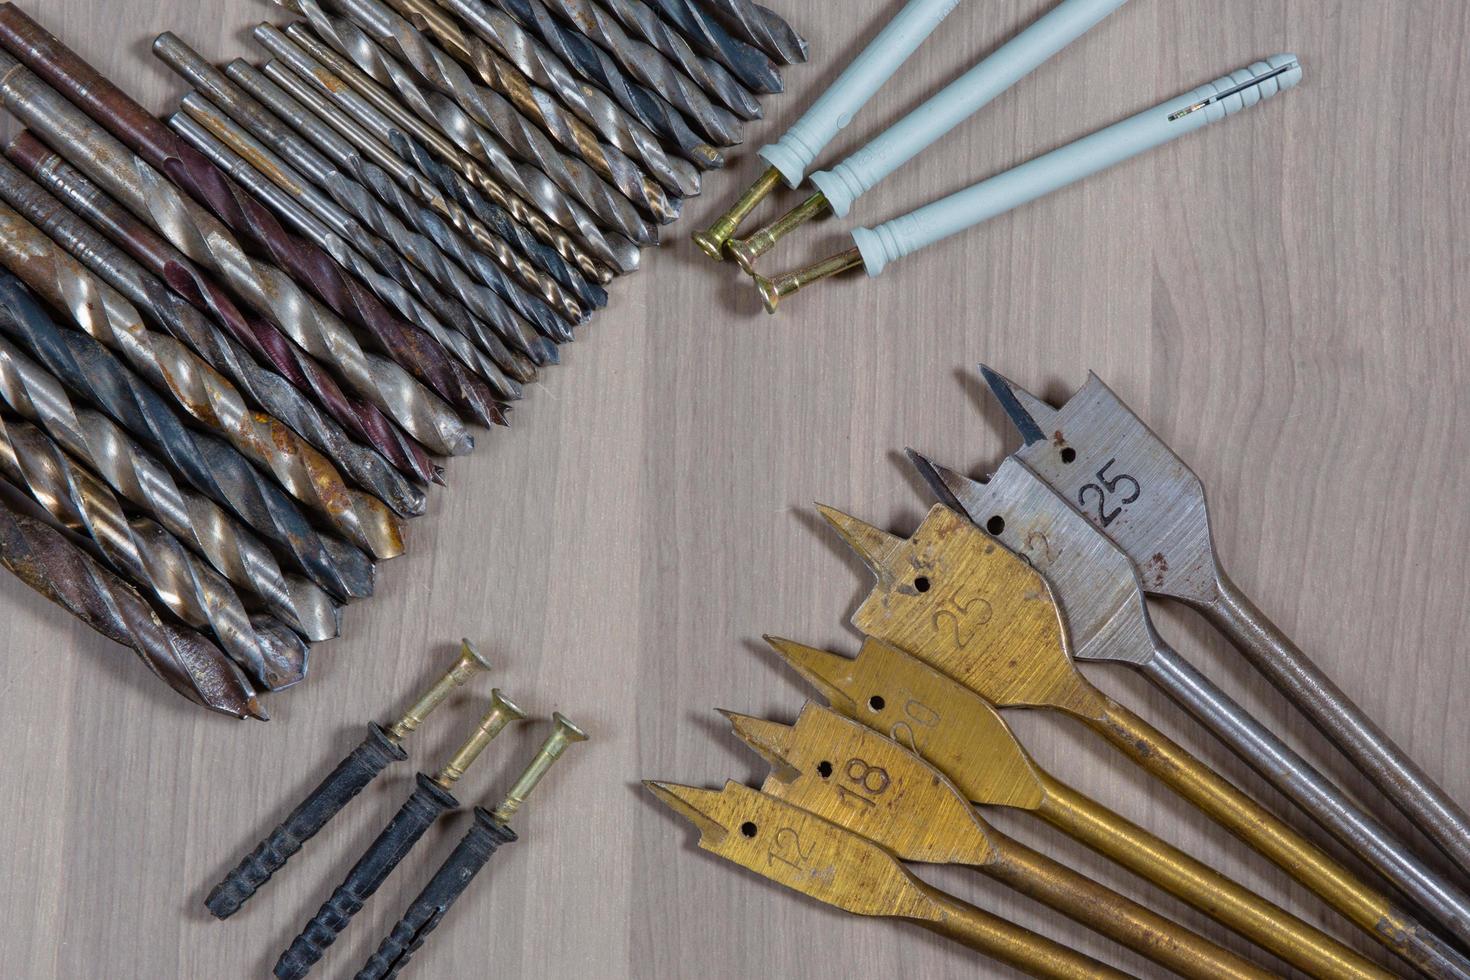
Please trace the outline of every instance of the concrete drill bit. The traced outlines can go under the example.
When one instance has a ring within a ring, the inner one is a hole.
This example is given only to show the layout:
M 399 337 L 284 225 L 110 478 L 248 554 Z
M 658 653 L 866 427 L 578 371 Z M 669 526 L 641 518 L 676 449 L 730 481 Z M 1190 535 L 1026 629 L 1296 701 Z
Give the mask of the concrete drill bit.
M 467 125 L 498 137 L 518 159 L 545 175 L 553 184 L 589 208 L 599 220 L 638 245 L 657 245 L 655 228 L 641 217 L 633 200 L 608 183 L 599 173 L 595 162 L 586 163 L 557 149 L 553 142 L 500 95 L 472 84 L 452 59 L 443 59 L 454 68 L 447 72 L 424 50 L 430 46 L 419 36 L 419 44 L 405 48 L 405 40 L 382 30 L 370 30 L 356 21 L 329 14 L 314 0 L 273 0 L 288 9 L 305 14 L 318 36 L 381 83 L 392 85 L 402 99 L 423 117 L 432 119 L 451 138 Z M 466 85 L 450 81 L 456 74 Z M 657 206 L 650 213 L 664 213 Z M 650 204 L 646 198 L 637 203 Z
M 749 0 L 701 0 L 715 11 L 738 36 L 788 65 L 808 61 L 808 43 L 782 18 L 772 10 Z
M 366 287 L 347 276 L 328 254 L 286 231 L 265 207 L 245 193 L 128 96 L 13 6 L 0 6 L 0 43 L 23 56 L 28 66 L 43 73 L 51 88 L 7 56 L 0 57 L 7 107 L 48 140 L 67 132 L 75 146 L 66 147 L 80 166 L 85 155 L 95 161 L 100 149 L 116 144 L 108 162 L 112 168 L 134 170 L 146 188 L 146 211 L 161 216 L 166 224 L 185 223 L 197 243 L 215 219 L 186 198 L 205 203 L 225 225 L 243 235 L 291 275 L 304 282 L 335 312 L 368 331 L 387 354 L 473 419 L 484 424 L 505 420 L 486 385 L 448 355 L 429 334 L 392 314 Z M 141 156 L 124 169 L 127 156 L 117 139 L 124 139 Z M 152 166 L 157 166 L 169 176 L 166 182 Z M 98 173 L 92 177 L 107 186 Z
M 0 416 L 0 475 L 25 490 L 61 524 L 92 539 L 111 566 L 192 628 L 211 629 L 228 656 L 268 689 L 279 689 L 300 681 L 306 673 L 307 648 L 301 637 L 272 617 L 250 617 L 239 595 L 228 582 L 157 523 L 142 517 L 127 518 L 120 502 L 103 483 L 66 457 L 52 441 L 31 424 Z
M 375 448 L 401 472 L 425 482 L 442 482 L 440 470 L 423 446 L 404 432 L 373 403 L 344 394 L 332 373 L 265 319 L 247 317 L 220 286 L 191 261 L 28 132 L 23 131 L 5 148 L 6 157 L 123 249 L 171 288 L 160 293 L 149 283 L 150 300 L 156 307 L 171 306 L 179 299 L 209 315 L 239 343 L 301 391 L 310 393 L 321 407 L 351 433 Z M 444 439 L 425 439 L 444 455 L 469 450 L 469 435 L 446 404 L 442 416 L 456 427 L 443 433 Z M 146 281 L 128 272 L 126 278 L 142 283 Z M 310 425 L 302 434 L 311 437 Z M 113 286 L 127 292 L 114 280 Z
M 270 474 L 291 497 L 312 510 L 342 536 L 382 559 L 402 553 L 402 528 L 381 500 L 348 488 L 331 463 L 275 417 L 249 409 L 236 387 L 175 338 L 149 329 L 134 306 L 11 208 L 0 204 L 0 262 L 19 278 L 0 284 L 0 304 L 11 304 L 0 326 L 36 350 L 55 351 L 45 359 L 58 366 L 68 354 L 76 366 L 95 365 L 98 376 L 105 374 L 111 389 L 143 409 L 169 405 L 157 392 L 167 392 L 175 407 L 204 428 L 224 439 L 237 453 Z M 55 329 L 55 324 L 39 322 L 21 302 L 21 280 L 56 309 L 65 311 L 84 335 Z M 115 353 L 118 360 L 93 345 Z
M 254 28 L 254 39 L 363 125 L 370 125 L 364 109 L 382 114 L 403 132 L 437 153 L 467 180 L 551 245 L 564 257 L 599 282 L 609 282 L 613 275 L 622 275 L 638 268 L 638 246 L 615 232 L 606 235 L 590 214 L 533 166 L 516 166 L 502 144 L 447 100 L 405 105 L 370 75 L 320 41 L 305 24 L 289 24 L 283 34 L 267 23 Z M 450 128 L 441 130 L 434 108 L 441 109 Z M 278 83 L 270 64 L 262 70 Z
M 317 533 L 294 503 L 226 443 L 184 427 L 164 400 L 110 356 L 101 345 L 82 334 L 59 329 L 13 275 L 0 272 L 0 330 L 16 338 L 46 366 L 42 369 L 70 389 L 92 400 L 134 436 L 144 440 L 195 488 L 238 515 L 249 527 L 290 551 L 309 577 L 337 596 L 347 597 L 371 593 L 373 565 L 361 551 L 340 540 Z M 20 383 L 33 409 L 16 408 L 34 422 L 36 413 L 55 413 L 59 407 L 38 401 L 33 374 L 21 371 L 3 378 L 5 384 Z M 16 351 L 7 340 L 0 351 L 8 356 Z
M 21 513 L 7 501 L 0 501 L 0 561 L 24 583 L 103 635 L 133 649 L 149 670 L 184 697 L 209 709 L 240 718 L 268 719 L 247 679 L 213 644 L 196 632 L 165 623 L 131 587 L 55 529 L 40 520 Z
M 743 120 L 762 119 L 762 108 L 755 94 L 737 79 L 719 62 L 696 53 L 684 37 L 642 0 L 602 0 L 602 6 L 626 28 L 639 35 L 727 108 Z
M 700 188 L 698 169 L 684 159 L 667 155 L 654 132 L 628 115 L 599 90 L 578 82 L 563 62 L 502 15 L 507 24 L 528 43 L 519 47 L 488 38 L 484 40 L 461 27 L 460 22 L 435 0 L 388 0 L 389 4 L 415 24 L 420 23 L 449 54 L 475 70 L 484 82 L 507 96 L 528 115 L 536 118 L 528 105 L 548 101 L 558 112 L 562 104 L 613 146 L 634 159 L 668 191 L 681 196 L 698 195 Z
M 759 48 L 734 37 L 707 11 L 689 0 L 646 0 L 655 8 L 697 49 L 722 64 L 757 92 L 779 92 L 785 89 L 775 63 Z
M 234 584 L 255 594 L 270 612 L 308 636 L 320 635 L 324 639 L 336 634 L 337 607 L 322 589 L 300 577 L 284 573 L 270 548 L 226 512 L 204 496 L 180 488 L 167 468 L 130 438 L 117 425 L 95 411 L 75 408 L 61 383 L 0 338 L 0 400 L 13 411 L 38 426 L 128 502 L 162 524 Z
M 506 33 L 503 22 L 495 16 L 496 8 L 513 18 L 525 31 L 537 37 L 575 71 L 595 87 L 604 91 L 635 118 L 678 147 L 684 157 L 703 169 L 716 169 L 724 166 L 725 161 L 721 151 L 692 129 L 683 115 L 663 95 L 632 80 L 612 57 L 577 31 L 567 29 L 543 6 L 524 0 L 494 0 L 494 8 L 480 0 L 448 0 L 448 6 L 477 33 L 487 38 Z

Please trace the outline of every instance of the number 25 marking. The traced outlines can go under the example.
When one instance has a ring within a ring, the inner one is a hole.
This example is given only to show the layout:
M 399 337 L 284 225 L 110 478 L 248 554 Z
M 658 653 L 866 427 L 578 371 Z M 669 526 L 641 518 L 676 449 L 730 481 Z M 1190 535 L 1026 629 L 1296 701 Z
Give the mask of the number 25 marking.
M 1124 508 L 1138 499 L 1141 493 L 1141 486 L 1133 476 L 1122 473 L 1109 477 L 1108 472 L 1117 459 L 1112 458 L 1096 473 L 1097 483 L 1089 483 L 1079 488 L 1077 501 L 1086 513 L 1090 496 L 1095 496 L 1097 519 L 1102 528 L 1107 528 L 1122 513 Z M 1108 510 L 1108 494 L 1118 494 L 1126 484 L 1127 494 L 1116 499 L 1116 506 Z

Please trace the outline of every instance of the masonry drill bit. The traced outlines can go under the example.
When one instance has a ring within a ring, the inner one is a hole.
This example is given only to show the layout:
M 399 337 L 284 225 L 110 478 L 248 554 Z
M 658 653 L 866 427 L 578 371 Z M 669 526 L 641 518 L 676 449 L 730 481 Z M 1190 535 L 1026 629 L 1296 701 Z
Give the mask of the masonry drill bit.
M 920 926 L 1015 967 L 1031 976 L 1061 980 L 1127 980 L 1128 975 L 960 900 L 921 881 L 884 848 L 805 810 L 730 780 L 721 791 L 645 779 L 644 785 L 663 803 L 699 828 L 701 848 L 823 903 L 857 915 L 890 918 Z
M 968 686 L 998 707 L 1046 708 L 1073 717 L 1316 894 L 1366 934 L 1412 966 L 1432 977 L 1470 977 L 1470 961 L 1373 887 L 1130 710 L 1108 697 L 1081 673 L 1071 659 L 1072 641 L 1065 621 L 1044 578 L 1024 560 L 944 505 L 935 505 L 911 539 L 895 536 L 827 507 L 820 511 L 876 575 L 877 584 L 852 618 L 864 634 L 890 642 Z
M 778 93 L 785 90 L 778 68 L 769 56 L 757 47 L 734 37 L 702 6 L 689 0 L 648 0 L 693 46 L 726 67 L 755 92 Z
M 204 904 L 220 920 L 236 913 L 296 852 L 391 763 L 406 760 L 407 753 L 402 744 L 444 701 L 468 680 L 492 667 L 470 640 L 463 639 L 457 659 L 397 722 L 386 728 L 370 721 L 367 735 L 290 814 L 209 892 Z
M 781 17 L 770 9 L 749 0 L 703 0 L 741 37 L 788 65 L 806 62 L 808 58 L 808 43 Z
M 158 677 L 184 697 L 209 709 L 240 718 L 268 719 L 247 679 L 215 646 L 198 633 L 163 622 L 137 592 L 58 531 L 42 521 L 19 512 L 9 503 L 0 499 L 0 562 L 29 587 L 68 611 L 100 634 L 133 649 L 146 666 Z
M 473 811 L 474 821 L 465 835 L 356 976 L 354 980 L 391 980 L 399 975 L 433 930 L 440 924 L 451 906 L 467 888 L 499 846 L 515 842 L 518 838 L 508 825 L 510 817 L 570 745 L 589 739 L 584 732 L 558 711 L 552 717 L 553 729 L 503 802 L 492 812 L 478 806 Z
M 597 262 L 605 262 L 615 273 L 626 274 L 639 266 L 638 246 L 617 231 L 604 232 L 592 214 L 533 165 L 516 162 L 497 137 L 480 126 L 448 98 L 421 90 L 396 63 L 365 62 L 362 66 L 318 40 L 302 23 L 289 25 L 284 33 L 313 59 L 321 63 L 407 133 L 434 149 L 490 197 L 509 189 L 508 203 L 517 198 L 531 202 L 535 210 L 576 236 Z M 290 52 L 267 47 L 278 58 L 290 65 Z M 316 77 L 308 72 L 303 77 L 312 82 Z
M 1388 980 L 1393 975 L 1326 934 L 1051 776 L 1034 762 L 996 709 L 973 691 L 896 648 L 872 638 L 865 639 L 858 656 L 853 658 L 767 635 L 766 640 L 784 661 L 822 694 L 832 710 L 902 744 L 955 783 L 966 800 L 978 806 L 1016 808 L 1047 823 L 1212 918 L 1310 976 L 1354 980 Z M 830 716 L 817 715 L 798 724 L 825 728 Z
M 904 862 L 971 867 L 1183 977 L 1250 978 L 1268 980 L 1276 975 L 1002 833 L 987 821 L 953 782 L 900 744 L 810 702 L 792 726 L 723 710 L 737 736 L 772 765 L 761 791 L 828 820 L 879 845 Z
M 491 706 L 470 738 L 432 778 L 422 771 L 416 775 L 417 788 L 295 940 L 279 958 L 273 971 L 278 980 L 301 980 L 348 925 L 356 914 L 440 816 L 461 806 L 450 790 L 468 767 L 508 724 L 525 718 L 525 713 L 496 690 L 492 692 Z
M 662 18 L 642 0 L 604 0 L 602 6 L 629 30 L 635 32 L 671 61 L 706 92 L 718 99 L 723 105 L 742 119 L 751 120 L 762 118 L 763 112 L 758 98 L 719 63 L 696 53 L 682 34 Z
M 60 523 L 94 541 L 109 565 L 190 627 L 211 630 L 228 656 L 268 690 L 282 689 L 303 679 L 307 666 L 307 648 L 300 636 L 275 619 L 265 616 L 251 617 L 232 586 L 165 529 L 147 518 L 126 516 L 121 503 L 103 483 L 65 456 L 57 445 L 31 424 L 0 415 L 0 475 L 25 490 Z
M 127 157 L 119 143 L 109 161 L 112 168 L 136 171 L 146 193 L 145 213 L 157 214 L 165 224 L 186 225 L 197 242 L 215 220 L 177 190 L 182 187 L 197 201 L 206 203 L 225 225 L 244 235 L 283 269 L 304 282 L 335 312 L 368 331 L 387 354 L 473 419 L 485 425 L 505 420 L 487 386 L 456 361 L 426 332 L 391 313 L 366 287 L 349 277 L 328 254 L 285 230 L 267 209 L 231 182 L 201 155 L 90 66 L 13 6 L 0 6 L 0 44 L 26 57 L 28 66 L 44 74 L 53 91 L 28 72 L 11 70 L 16 64 L 9 56 L 0 59 L 0 72 L 5 75 L 7 107 L 20 116 L 16 103 L 26 104 L 25 122 L 44 137 L 63 129 L 72 130 L 78 143 L 93 151 L 107 139 L 103 126 L 141 155 L 124 168 Z M 94 117 L 94 125 L 68 99 Z M 165 182 L 153 165 L 163 170 L 171 183 Z M 83 164 L 80 145 L 74 163 Z M 96 172 L 92 177 L 107 186 Z
M 82 334 L 60 330 L 10 273 L 0 273 L 0 330 L 19 339 L 45 366 L 44 371 L 28 360 L 20 361 L 8 340 L 0 348 L 6 359 L 0 381 L 7 387 L 7 400 L 29 419 L 46 424 L 46 416 L 74 415 L 68 398 L 59 403 L 42 400 L 60 389 L 48 371 L 69 388 L 98 403 L 120 425 L 161 453 L 192 486 L 238 515 L 250 527 L 288 550 L 311 579 L 340 598 L 370 595 L 374 568 L 364 553 L 340 540 L 317 533 L 294 503 L 225 442 L 185 428 L 164 400 L 122 366 L 96 342 Z M 115 443 L 98 445 L 103 452 L 121 452 L 123 447 Z
M 544 7 L 525 0 L 494 0 L 496 6 L 515 19 L 522 28 L 540 38 L 550 50 L 595 87 L 605 92 L 636 119 L 678 147 L 685 158 L 705 169 L 721 168 L 726 163 L 723 154 L 704 137 L 693 130 L 683 115 L 662 94 L 636 82 L 626 74 L 613 57 L 577 31 L 566 28 Z M 482 37 L 499 33 L 504 24 L 484 0 L 453 0 L 448 5 Z

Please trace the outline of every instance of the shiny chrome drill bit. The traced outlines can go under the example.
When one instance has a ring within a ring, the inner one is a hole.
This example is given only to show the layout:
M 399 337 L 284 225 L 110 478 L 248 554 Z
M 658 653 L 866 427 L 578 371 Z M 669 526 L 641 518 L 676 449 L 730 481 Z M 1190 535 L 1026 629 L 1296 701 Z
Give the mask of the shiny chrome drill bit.
M 8 501 L 0 500 L 0 562 L 28 586 L 68 611 L 100 634 L 133 649 L 149 670 L 184 697 L 209 709 L 240 718 L 252 717 L 263 721 L 268 719 L 247 679 L 217 648 L 200 634 L 164 623 L 141 596 L 117 576 L 51 526 L 16 510 Z
M 138 309 L 11 208 L 0 203 L 0 262 L 55 308 L 66 312 L 87 337 L 124 359 L 132 370 L 115 361 L 116 369 L 106 369 L 118 391 L 138 389 L 145 381 L 159 392 L 168 392 L 177 408 L 201 426 L 224 439 L 238 453 L 272 475 L 280 487 L 327 522 L 338 533 L 381 559 L 402 554 L 402 527 L 384 504 L 370 495 L 348 488 L 331 463 L 284 424 L 266 413 L 251 410 L 235 386 L 174 337 L 148 329 Z M 14 326 L 11 335 L 23 336 L 28 346 L 42 350 L 48 329 Z M 70 349 L 81 364 L 79 352 L 89 346 L 81 335 L 65 334 L 55 350 Z M 17 306 L 9 317 L 16 324 L 29 320 Z M 88 353 L 89 360 L 101 364 L 112 358 Z M 0 284 L 0 303 L 8 299 L 4 284 Z M 135 395 L 133 399 L 141 406 L 148 403 Z
M 632 80 L 610 55 L 577 31 L 567 29 L 543 6 L 530 4 L 529 0 L 494 0 L 495 8 L 480 0 L 448 0 L 447 5 L 482 37 L 490 37 L 503 32 L 504 24 L 495 15 L 496 7 L 514 19 L 526 31 L 534 35 L 586 80 L 609 95 L 636 119 L 677 146 L 684 157 L 703 169 L 716 169 L 724 166 L 725 160 L 721 151 L 693 129 L 683 115 L 663 95 Z
M 22 131 L 5 149 L 6 156 L 26 174 L 56 196 L 170 287 L 163 292 L 164 302 L 180 299 L 210 316 L 234 338 L 300 390 L 311 393 L 317 402 L 350 432 L 376 448 L 401 472 L 425 482 L 442 482 L 440 470 L 423 446 L 396 426 L 376 404 L 344 394 L 335 377 L 312 356 L 289 339 L 274 323 L 241 313 L 224 289 L 126 208 L 116 202 L 27 131 Z M 424 440 L 445 455 L 464 452 L 473 446 L 467 432 L 446 404 L 442 417 L 453 425 L 436 438 L 433 432 Z
M 425 93 L 392 59 L 360 65 L 315 37 L 303 22 L 287 26 L 285 34 L 310 57 L 326 67 L 405 132 L 431 147 L 493 198 L 496 188 L 508 188 L 514 196 L 532 203 L 535 209 L 574 235 L 598 262 L 605 262 L 615 272 L 623 275 L 637 268 L 639 257 L 638 246 L 618 231 L 605 232 L 583 206 L 533 165 L 515 162 L 496 136 L 477 124 L 452 101 L 436 93 Z M 287 50 L 270 48 L 271 53 L 300 72 Z M 309 72 L 302 77 L 314 82 L 317 76 Z M 358 107 L 343 102 L 351 112 Z
M 268 689 L 279 689 L 300 681 L 306 674 L 307 648 L 300 636 L 269 616 L 250 617 L 239 595 L 228 582 L 157 523 L 142 517 L 128 518 L 120 502 L 102 482 L 68 459 L 51 440 L 31 424 L 0 416 L 0 475 L 25 490 L 60 523 L 94 541 L 109 565 L 191 627 L 212 630 L 227 655 Z
M 769 56 L 759 48 L 732 36 L 717 19 L 699 5 L 688 0 L 646 0 L 654 7 L 686 37 L 694 47 L 722 64 L 755 91 L 766 93 L 782 92 L 784 88 L 778 69 Z
M 312 579 L 334 594 L 345 597 L 371 593 L 373 566 L 364 553 L 347 543 L 318 533 L 295 504 L 225 442 L 184 427 L 165 400 L 119 363 L 100 344 L 85 335 L 59 329 L 13 275 L 0 272 L 0 330 L 17 339 L 67 388 L 94 401 L 123 427 L 158 451 L 193 487 L 228 508 L 259 533 L 288 549 Z M 14 405 L 20 396 L 35 406 L 29 411 L 16 406 L 28 418 L 61 410 L 55 405 L 36 402 L 40 391 L 31 383 L 34 372 L 20 372 L 3 380 L 20 384 L 26 391 L 8 399 Z M 6 341 L 4 352 L 16 350 Z
M 808 43 L 780 16 L 768 8 L 748 0 L 702 0 L 715 10 L 737 35 L 787 64 L 807 62 L 808 57 Z
M 131 165 L 145 185 L 149 213 L 166 212 L 166 222 L 185 222 L 196 241 L 204 237 L 202 226 L 219 223 L 186 197 L 205 203 L 224 224 L 245 236 L 285 271 L 306 283 L 334 311 L 367 331 L 389 356 L 476 421 L 486 424 L 504 419 L 487 386 L 456 361 L 427 333 L 391 313 L 366 287 L 346 275 L 329 255 L 286 231 L 273 215 L 112 83 L 13 6 L 0 8 L 0 43 L 24 56 L 29 67 L 44 74 L 45 84 L 28 71 L 11 70 L 17 63 L 8 55 L 0 59 L 8 108 L 25 118 L 31 128 L 48 139 L 68 132 L 76 145 L 68 148 L 80 166 L 83 155 L 93 157 L 110 142 L 117 146 L 108 163 L 118 170 L 127 158 L 118 139 L 125 139 L 139 155 Z M 171 183 L 165 183 L 152 165 L 163 169 Z
M 132 505 L 161 523 L 231 581 L 259 596 L 266 608 L 288 623 L 304 625 L 303 633 L 334 635 L 337 618 L 336 606 L 321 588 L 299 577 L 284 573 L 270 548 L 208 498 L 180 488 L 167 468 L 125 434 L 117 425 L 95 411 L 74 408 L 62 384 L 4 340 L 0 338 L 0 397 L 10 409 L 39 427 Z
M 757 97 L 722 65 L 695 52 L 686 39 L 642 0 L 602 0 L 601 6 L 614 16 L 624 27 L 640 36 L 672 62 L 706 92 L 714 96 L 727 108 L 743 120 L 762 119 L 763 111 Z

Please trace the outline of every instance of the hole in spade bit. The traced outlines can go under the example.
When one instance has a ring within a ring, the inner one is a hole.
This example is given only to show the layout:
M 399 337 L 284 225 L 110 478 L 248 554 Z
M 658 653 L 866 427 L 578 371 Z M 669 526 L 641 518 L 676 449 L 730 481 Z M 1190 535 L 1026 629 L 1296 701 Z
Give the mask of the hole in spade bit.
M 924 593 L 928 591 L 931 585 L 929 577 L 920 575 L 914 581 L 914 588 L 920 593 Z
M 998 536 L 1004 532 L 1006 525 L 1004 518 L 999 515 L 992 515 L 986 523 L 986 529 L 992 536 Z
M 741 824 L 740 828 L 741 834 L 747 838 L 753 838 L 757 835 L 758 827 L 754 822 L 747 821 Z
M 827 779 L 832 775 L 833 769 L 832 762 L 824 760 L 817 767 L 817 771 L 822 778 Z
M 1070 464 L 1076 460 L 1076 450 L 1071 447 L 1063 447 L 1060 452 L 1060 459 L 1065 464 Z
M 881 695 L 874 695 L 869 699 L 868 704 L 871 710 L 877 712 L 882 711 L 887 703 Z

